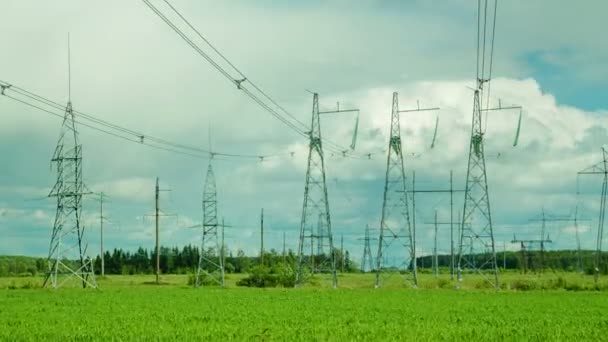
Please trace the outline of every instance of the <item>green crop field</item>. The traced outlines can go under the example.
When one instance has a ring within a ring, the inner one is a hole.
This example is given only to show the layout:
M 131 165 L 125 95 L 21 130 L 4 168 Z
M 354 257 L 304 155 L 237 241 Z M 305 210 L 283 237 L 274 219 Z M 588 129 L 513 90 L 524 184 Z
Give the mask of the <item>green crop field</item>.
M 99 279 L 100 290 L 69 288 L 54 290 L 30 288 L 35 278 L 0 278 L 0 340 L 60 341 L 71 340 L 318 340 L 348 341 L 353 340 L 379 341 L 384 340 L 589 340 L 608 340 L 608 295 L 602 291 L 534 290 L 526 291 L 465 288 L 461 290 L 454 290 L 448 280 L 439 282 L 429 275 L 423 275 L 420 289 L 410 289 L 403 285 L 398 276 L 393 277 L 385 288 L 373 289 L 371 285 L 372 275 L 347 275 L 339 277 L 343 288 L 331 289 L 322 286 L 293 289 L 262 289 L 238 288 L 233 285 L 242 275 L 229 275 L 227 289 L 213 287 L 194 289 L 186 285 L 186 276 L 163 276 L 163 285 L 150 285 L 153 276 L 116 276 Z M 541 284 L 553 284 L 557 276 L 544 275 Z M 431 285 L 445 285 L 444 290 Z

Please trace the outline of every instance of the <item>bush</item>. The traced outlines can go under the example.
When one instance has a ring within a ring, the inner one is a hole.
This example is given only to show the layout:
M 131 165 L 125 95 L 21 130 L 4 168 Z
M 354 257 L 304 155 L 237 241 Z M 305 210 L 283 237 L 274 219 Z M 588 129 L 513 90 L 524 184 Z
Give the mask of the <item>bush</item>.
M 213 278 L 205 274 L 201 274 L 200 281 L 199 285 L 204 286 L 220 285 L 219 283 L 214 280 L 217 279 L 221 279 L 221 274 L 218 270 L 212 273 Z M 190 285 L 194 286 L 195 284 L 196 277 L 196 273 L 191 273 L 193 274 L 189 274 L 187 284 Z
M 276 287 L 278 283 L 278 276 L 273 274 L 268 273 L 258 272 L 254 268 L 249 276 L 238 281 L 236 286 L 257 287 L 261 288 L 268 287 Z
M 566 284 L 564 288 L 568 291 L 580 291 L 587 290 L 585 287 L 580 284 L 576 282 L 570 282 Z
M 238 281 L 236 286 L 255 287 L 263 288 L 266 287 L 275 287 L 279 286 L 288 287 L 293 287 L 295 284 L 295 274 L 291 268 L 287 265 L 280 265 L 270 269 L 264 266 L 256 266 L 250 269 L 249 276 Z
M 22 289 L 33 289 L 38 287 L 40 287 L 31 281 L 28 281 L 21 284 L 18 284 L 13 281 L 11 281 L 11 282 L 7 287 L 7 289 L 11 290 Z
M 452 283 L 450 280 L 441 278 L 443 279 L 439 279 L 437 283 L 438 288 L 444 289 L 451 288 L 453 287 Z
M 474 283 L 474 288 L 477 289 L 494 289 L 494 284 L 489 281 L 490 280 L 484 279 L 483 280 L 479 280 Z
M 538 285 L 536 282 L 528 279 L 517 279 L 511 283 L 511 289 L 519 291 L 527 291 L 537 289 Z

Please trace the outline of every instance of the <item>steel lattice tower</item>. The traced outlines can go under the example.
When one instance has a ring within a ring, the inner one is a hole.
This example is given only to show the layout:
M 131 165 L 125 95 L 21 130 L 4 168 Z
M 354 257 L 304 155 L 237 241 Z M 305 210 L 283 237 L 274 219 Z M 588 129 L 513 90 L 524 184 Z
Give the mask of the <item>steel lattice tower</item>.
M 218 229 L 219 225 L 217 215 L 217 194 L 216 183 L 211 162 L 207 171 L 203 192 L 202 208 L 203 210 L 203 222 L 202 227 L 203 231 L 197 271 L 194 286 L 197 287 L 203 284 L 203 280 L 207 278 L 223 287 L 224 285 L 224 271 L 223 258 L 221 257 L 223 246 L 221 246 L 218 237 Z
M 601 191 L 598 225 L 596 244 L 596 248 L 594 258 L 594 278 L 596 282 L 598 281 L 602 266 L 602 251 L 603 233 L 605 220 L 606 208 L 608 196 L 608 151 L 602 146 L 602 154 L 603 160 L 599 163 L 592 166 L 578 173 L 580 175 L 587 175 L 596 174 L 603 175 L 603 179 Z M 577 233 L 577 240 L 578 238 L 578 231 Z
M 383 266 L 384 254 L 393 243 L 397 243 L 399 248 L 404 248 L 404 264 L 400 265 L 403 269 L 411 271 L 413 286 L 417 286 L 417 274 L 416 263 L 415 238 L 411 228 L 407 195 L 400 127 L 399 114 L 398 94 L 393 92 L 390 135 L 388 150 L 386 173 L 378 250 L 376 261 L 376 271 L 375 286 L 380 287 L 380 276 Z
M 71 100 L 71 78 L 69 40 L 68 36 L 68 66 L 69 74 L 68 100 L 58 141 L 51 161 L 55 164 L 55 168 L 57 172 L 57 180 L 48 197 L 57 197 L 57 206 L 47 260 L 48 268 L 43 287 L 50 286 L 54 288 L 60 287 L 73 277 L 80 279 L 83 288 L 90 287 L 97 288 L 92 261 L 86 254 L 87 245 L 84 239 L 84 226 L 82 220 L 82 203 L 83 195 L 90 194 L 83 183 L 82 176 L 82 146 L 79 142 Z M 59 279 L 62 275 L 66 275 L 63 279 Z
M 300 233 L 298 253 L 298 264 L 296 276 L 296 285 L 304 282 L 307 272 L 331 273 L 333 288 L 337 287 L 337 279 L 330 214 L 326 182 L 324 159 L 321 136 L 321 130 L 319 112 L 318 93 L 313 93 L 313 100 L 311 130 L 309 134 L 309 150 Z M 319 255 L 313 254 L 315 248 L 327 251 Z M 309 250 L 311 255 L 306 254 Z M 321 249 L 318 243 L 322 244 Z
M 317 227 L 317 255 L 323 255 L 325 251 L 324 250 L 323 238 L 325 229 L 324 225 L 326 220 L 325 221 L 325 216 L 322 212 L 321 214 L 320 212 Z
M 373 270 L 373 263 L 370 244 L 371 239 L 370 236 L 369 229 L 369 225 L 366 225 L 364 239 L 364 250 L 361 265 L 361 272 L 366 272 L 366 265 L 370 272 L 371 271 Z
M 495 244 L 493 231 L 484 152 L 484 134 L 482 128 L 482 111 L 480 101 L 483 80 L 478 80 L 478 87 L 475 91 L 474 96 L 473 112 L 469 156 L 463 214 L 461 224 L 461 232 L 458 262 L 458 279 L 462 281 L 462 273 L 465 268 L 481 273 L 489 272 L 493 274 L 493 279 L 488 279 L 494 287 L 499 288 L 498 269 L 496 259 Z
M 84 239 L 84 228 L 82 220 L 82 201 L 83 195 L 87 194 L 82 179 L 82 145 L 79 143 L 71 101 L 68 101 L 65 112 L 59 139 L 52 160 L 57 172 L 57 180 L 49 195 L 57 198 L 57 207 L 47 261 L 49 269 L 42 287 L 50 286 L 54 288 L 60 287 L 70 278 L 74 276 L 81 280 L 83 289 L 89 286 L 95 288 L 96 284 L 91 259 L 86 256 L 86 243 Z M 64 273 L 68 277 L 59 283 L 59 277 Z

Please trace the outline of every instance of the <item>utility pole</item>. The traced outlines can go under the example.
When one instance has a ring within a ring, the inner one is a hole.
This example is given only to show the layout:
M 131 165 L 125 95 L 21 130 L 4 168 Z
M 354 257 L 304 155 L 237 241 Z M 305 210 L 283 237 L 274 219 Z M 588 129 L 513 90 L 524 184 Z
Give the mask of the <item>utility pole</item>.
M 506 243 L 507 242 L 503 241 L 503 270 L 506 270 Z
M 282 252 L 283 260 L 283 264 L 286 265 L 286 238 L 285 231 L 283 231 L 283 254 Z
M 57 179 L 48 196 L 56 198 L 56 213 L 48 252 L 47 263 L 48 269 L 42 287 L 59 288 L 72 277 L 80 280 L 83 288 L 89 287 L 96 288 L 97 286 L 94 275 L 93 263 L 86 250 L 87 244 L 84 235 L 85 228 L 82 222 L 82 197 L 91 193 L 83 183 L 82 166 L 82 146 L 79 141 L 77 128 L 71 100 L 71 64 L 69 34 L 68 37 L 68 100 L 65 110 L 59 139 L 51 161 L 55 166 L 57 173 Z M 69 263 L 64 263 L 65 260 L 77 260 L 78 265 L 74 266 Z M 59 279 L 63 273 L 67 275 L 63 280 Z M 3 95 L 6 87 L 1 87 Z
M 577 246 L 577 270 L 580 274 L 581 273 L 583 272 L 581 256 L 581 248 L 579 232 L 578 223 L 578 204 L 575 209 L 574 223 Z
M 521 248 L 520 253 L 521 251 L 523 273 L 527 273 L 527 269 L 535 267 L 528 252 L 534 250 L 534 245 L 539 245 L 553 242 L 549 239 L 518 239 L 514 236 L 512 243 L 520 243 Z M 542 261 L 542 256 L 541 261 L 539 266 L 541 273 L 544 267 Z
M 160 277 L 160 256 L 159 233 L 159 191 L 160 193 L 159 184 L 159 179 L 157 176 L 156 180 L 155 193 L 155 237 L 156 267 L 156 285 L 160 284 L 159 275 Z
M 417 288 L 417 277 L 416 252 L 416 207 L 415 196 L 416 186 L 415 188 L 416 180 L 416 175 L 414 170 L 412 170 L 412 228 L 411 232 L 412 240 L 412 248 L 414 251 L 414 264 L 413 268 L 414 268 L 415 279 L 414 284 Z M 421 254 L 423 257 L 422 251 L 421 247 Z M 421 260 L 424 262 L 424 259 Z M 407 199 L 407 192 L 406 197 Z
M 515 234 L 513 238 L 512 243 L 520 243 L 521 249 L 522 261 L 523 273 L 526 273 L 528 268 L 531 266 L 534 267 L 530 259 L 528 252 L 533 250 L 535 245 L 539 245 L 540 255 L 540 263 L 539 267 L 541 274 L 544 269 L 544 247 L 546 243 L 552 243 L 548 236 L 545 238 L 545 223 L 547 219 L 545 215 L 544 208 L 541 217 L 541 222 L 542 220 L 540 239 L 517 239 Z M 532 221 L 539 221 L 537 220 L 529 220 Z
M 436 279 L 439 275 L 438 256 L 437 246 L 438 228 L 437 214 L 437 210 L 435 210 L 435 214 L 434 218 L 435 223 L 434 228 L 434 239 L 433 260 L 433 266 L 434 272 Z
M 600 272 L 602 247 L 603 233 L 605 217 L 608 188 L 608 153 L 604 147 L 602 147 L 602 154 L 603 160 L 599 163 L 592 166 L 578 173 L 580 175 L 603 175 L 603 180 L 600 200 L 600 209 L 599 214 L 597 235 L 596 244 L 596 248 L 594 260 L 594 277 L 596 284 L 598 280 Z
M 454 227 L 453 220 L 454 222 L 453 207 L 453 195 L 454 191 L 453 186 L 453 172 L 454 171 L 450 170 L 450 242 L 450 274 L 452 282 L 454 279 L 455 271 L 454 273 L 455 268 L 454 266 L 455 262 L 454 253 Z
M 526 241 L 521 240 L 517 240 L 515 236 L 511 242 L 514 243 L 520 243 L 520 249 L 522 264 L 522 272 L 523 274 L 527 273 L 528 265 L 529 264 L 528 257 L 526 251 Z
M 376 261 L 376 267 L 375 288 L 381 287 L 380 275 L 383 269 L 383 256 L 389 252 L 389 246 L 394 246 L 393 249 L 403 249 L 403 268 L 410 273 L 412 286 L 417 288 L 417 272 L 415 238 L 415 223 L 410 222 L 410 215 L 408 202 L 401 133 L 400 124 L 400 113 L 409 112 L 433 111 L 439 108 L 420 108 L 408 110 L 399 110 L 398 93 L 394 91 L 392 100 L 391 121 L 388 145 L 388 150 L 384 188 L 378 250 Z M 415 218 L 415 207 L 412 212 Z
M 453 186 L 453 172 L 454 171 L 450 170 L 449 189 L 445 190 L 441 189 L 425 189 L 419 190 L 415 189 L 415 184 L 413 184 L 413 189 L 409 191 L 412 195 L 412 202 L 415 203 L 415 198 L 416 194 L 424 193 L 429 194 L 442 194 L 449 193 L 450 199 L 450 222 L 438 222 L 437 217 L 435 217 L 435 221 L 431 223 L 425 221 L 425 224 L 435 224 L 435 241 L 437 244 L 438 234 L 437 230 L 439 225 L 449 225 L 450 229 L 450 267 L 451 279 L 454 280 L 454 263 L 455 259 L 454 250 L 454 226 L 453 203 L 453 194 L 456 192 L 465 192 L 465 190 L 455 190 Z M 439 264 L 438 261 L 438 255 L 437 257 L 437 273 L 438 271 Z M 437 216 L 437 211 L 435 211 L 435 215 Z M 434 248 L 437 249 L 437 246 Z
M 330 273 L 332 278 L 332 287 L 337 288 L 337 279 L 335 257 L 329 204 L 326 181 L 325 164 L 321 133 L 320 114 L 326 114 L 352 112 L 359 112 L 359 109 L 343 110 L 319 111 L 319 105 L 318 94 L 314 92 L 313 97 L 311 128 L 309 132 L 309 148 L 302 214 L 298 250 L 298 259 L 295 285 L 301 285 L 306 281 L 305 277 L 307 271 L 313 272 L 317 271 Z M 314 245 L 315 239 L 327 242 L 328 253 L 319 256 L 319 262 L 315 266 L 314 255 Z M 319 217 L 322 230 L 321 237 L 314 233 L 314 221 Z M 308 250 L 311 254 L 310 258 L 305 257 Z
M 543 207 L 542 214 L 542 224 L 541 229 L 540 250 L 540 255 L 541 259 L 540 272 L 542 273 L 544 272 L 545 258 L 545 247 L 544 243 L 545 243 L 544 239 L 546 227 L 546 220 L 544 208 Z M 547 238 L 548 240 L 548 235 Z
M 523 242 L 528 242 L 528 249 L 532 249 L 534 245 L 538 245 L 540 252 L 540 264 L 539 266 L 541 274 L 543 271 L 544 273 L 545 261 L 546 243 L 552 243 L 549 237 L 549 234 L 546 233 L 546 222 L 574 222 L 576 229 L 578 222 L 582 219 L 578 219 L 576 213 L 574 218 L 569 217 L 565 216 L 560 217 L 558 216 L 547 216 L 543 208 L 542 214 L 540 219 L 531 219 L 530 222 L 541 222 L 541 232 L 540 239 L 536 240 L 526 240 Z M 581 220 L 587 220 L 586 218 Z
M 343 241 L 344 243 L 343 237 L 343 233 L 341 233 L 341 248 L 340 246 L 341 254 L 341 273 L 344 273 L 345 265 L 345 259 L 344 248 Z
M 161 214 L 160 203 L 160 192 L 171 191 L 171 190 L 160 189 L 159 183 L 159 179 L 157 176 L 155 186 L 155 209 L 154 214 L 144 216 L 153 216 L 155 220 L 155 255 L 156 253 L 155 262 L 155 280 L 157 285 L 160 284 L 160 217 L 171 216 L 176 216 L 174 215 Z
M 458 246 L 460 246 L 462 242 L 461 243 L 462 236 L 461 217 L 461 213 L 462 212 L 458 211 L 457 218 L 457 229 L 458 229 L 457 233 L 458 241 Z
M 262 207 L 261 212 L 261 217 L 260 224 L 261 234 L 260 232 L 261 239 L 260 244 L 261 242 L 260 253 L 260 264 L 263 265 L 264 265 L 264 211 Z
M 225 232 L 225 227 L 227 227 L 225 223 L 224 218 L 222 218 L 221 233 L 221 238 L 220 259 L 220 270 L 221 284 L 220 284 L 222 288 L 225 287 L 225 244 L 224 240 Z
M 104 242 L 103 231 L 103 225 L 105 217 L 103 216 L 103 212 L 104 194 L 102 191 L 100 194 L 100 242 L 101 270 L 101 276 L 104 277 L 105 275 L 104 245 L 103 242 Z

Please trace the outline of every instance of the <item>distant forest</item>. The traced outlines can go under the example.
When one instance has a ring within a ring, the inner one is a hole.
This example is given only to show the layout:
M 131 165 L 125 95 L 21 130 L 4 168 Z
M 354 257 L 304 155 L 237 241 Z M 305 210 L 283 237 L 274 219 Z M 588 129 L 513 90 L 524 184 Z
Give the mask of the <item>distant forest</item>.
M 593 273 L 594 251 L 581 251 L 580 264 L 576 251 L 568 250 L 543 252 L 531 251 L 524 254 L 517 252 L 497 252 L 497 259 L 498 267 L 525 272 L 539 272 L 543 268 L 545 272 L 554 270 Z M 141 247 L 134 252 L 117 249 L 106 251 L 104 256 L 105 274 L 153 274 L 156 257 L 154 249 L 149 250 Z M 160 247 L 160 268 L 162 274 L 186 274 L 194 272 L 197 266 L 199 258 L 199 247 L 188 245 L 181 248 L 175 247 Z M 47 272 L 46 258 L 41 258 L 18 256 L 0 256 L 0 276 L 33 276 Z M 252 267 L 260 264 L 260 256 L 246 256 L 242 250 L 238 250 L 234 253 L 230 251 L 225 254 L 225 269 L 227 273 L 247 273 Z M 284 253 L 271 249 L 265 253 L 263 259 L 264 265 L 271 268 L 286 264 L 294 266 L 297 260 L 295 253 L 291 250 Z M 340 250 L 336 248 L 335 253 L 337 270 L 343 272 L 361 272 L 360 261 L 352 260 L 349 252 L 345 251 L 343 255 Z M 433 261 L 431 255 L 416 258 L 417 266 L 422 273 L 431 273 Z M 450 255 L 438 255 L 438 261 L 439 267 L 442 273 L 448 272 L 450 265 Z M 601 273 L 608 274 L 608 253 L 602 253 Z M 101 258 L 98 254 L 94 261 L 96 275 L 101 273 Z M 214 250 L 207 250 L 205 255 L 210 258 L 218 258 Z M 395 260 L 387 259 L 385 265 L 396 264 Z M 477 255 L 480 265 L 485 257 L 481 255 Z M 324 256 L 318 256 L 320 260 Z

